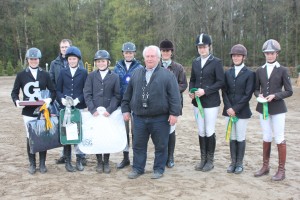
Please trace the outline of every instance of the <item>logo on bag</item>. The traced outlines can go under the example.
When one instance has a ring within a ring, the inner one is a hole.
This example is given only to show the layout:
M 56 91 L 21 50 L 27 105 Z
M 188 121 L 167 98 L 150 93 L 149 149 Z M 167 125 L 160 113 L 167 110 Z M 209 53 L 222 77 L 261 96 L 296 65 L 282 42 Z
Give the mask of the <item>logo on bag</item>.
M 29 82 L 25 85 L 23 91 L 24 89 L 24 93 L 28 98 L 29 96 L 29 101 L 35 101 L 37 99 L 42 99 L 41 97 L 39 85 L 39 81 L 34 81 L 36 82 Z M 32 87 L 34 88 L 32 89 L 33 93 L 30 93 L 31 86 Z

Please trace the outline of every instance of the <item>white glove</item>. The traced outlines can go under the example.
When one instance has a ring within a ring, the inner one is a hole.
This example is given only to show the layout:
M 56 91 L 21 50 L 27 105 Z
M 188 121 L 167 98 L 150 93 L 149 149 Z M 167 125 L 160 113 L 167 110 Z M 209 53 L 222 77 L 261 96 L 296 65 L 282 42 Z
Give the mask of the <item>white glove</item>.
M 66 106 L 66 105 L 67 102 L 65 98 L 61 98 L 61 101 L 62 105 Z
M 19 103 L 21 101 L 17 100 L 15 101 L 17 108 L 24 108 L 26 106 L 20 106 Z
M 80 104 L 80 102 L 78 98 L 77 97 L 74 101 L 73 99 L 73 104 L 74 108 L 79 102 Z
M 43 99 L 43 100 L 46 104 L 47 109 L 48 108 L 52 100 L 51 98 L 45 98 L 47 99 Z
M 104 115 L 102 114 L 106 111 L 105 107 L 98 107 L 97 110 L 100 115 Z

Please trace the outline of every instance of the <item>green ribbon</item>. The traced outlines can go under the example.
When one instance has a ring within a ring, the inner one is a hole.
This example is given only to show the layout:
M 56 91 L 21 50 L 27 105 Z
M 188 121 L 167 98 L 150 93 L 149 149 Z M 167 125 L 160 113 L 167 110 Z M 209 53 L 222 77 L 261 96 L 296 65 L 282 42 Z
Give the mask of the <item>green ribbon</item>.
M 232 128 L 232 124 L 237 122 L 238 120 L 239 119 L 235 116 L 233 117 L 231 116 L 228 122 L 226 133 L 226 134 L 225 138 L 227 142 L 228 142 L 231 137 Z
M 199 97 L 195 95 L 195 97 L 199 111 L 202 117 L 203 119 L 204 117 L 204 111 Z M 199 89 L 195 88 L 191 88 L 193 89 L 190 89 L 190 93 L 194 93 Z
M 263 119 L 266 120 L 267 120 L 269 116 L 268 111 L 268 103 L 266 102 L 264 103 L 263 104 Z

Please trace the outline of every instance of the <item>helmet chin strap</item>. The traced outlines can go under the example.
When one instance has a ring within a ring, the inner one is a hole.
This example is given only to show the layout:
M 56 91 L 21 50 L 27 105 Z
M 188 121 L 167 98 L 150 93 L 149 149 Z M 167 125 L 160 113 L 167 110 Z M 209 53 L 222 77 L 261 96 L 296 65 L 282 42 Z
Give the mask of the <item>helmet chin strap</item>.
M 34 69 L 33 67 L 29 65 L 29 66 L 32 70 L 36 70 L 38 67 L 37 65 Z
M 108 69 L 108 65 L 104 70 L 99 69 L 99 71 L 106 71 Z
M 234 66 L 241 66 L 243 63 L 243 61 L 238 64 L 234 64 Z
M 266 63 L 272 64 L 276 62 L 278 60 L 276 59 L 272 62 L 268 62 Z

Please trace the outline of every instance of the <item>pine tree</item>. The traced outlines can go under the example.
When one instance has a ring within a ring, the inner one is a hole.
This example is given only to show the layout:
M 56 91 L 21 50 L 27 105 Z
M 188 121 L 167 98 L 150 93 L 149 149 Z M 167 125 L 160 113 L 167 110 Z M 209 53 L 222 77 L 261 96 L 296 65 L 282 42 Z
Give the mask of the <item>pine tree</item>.
M 17 67 L 15 69 L 15 73 L 17 73 L 23 70 L 23 66 L 22 65 L 21 60 L 18 60 Z
M 7 65 L 6 72 L 8 76 L 11 76 L 15 74 L 14 69 L 12 65 L 11 61 L 8 61 Z
M 0 76 L 4 76 L 4 67 L 2 61 L 0 59 Z

